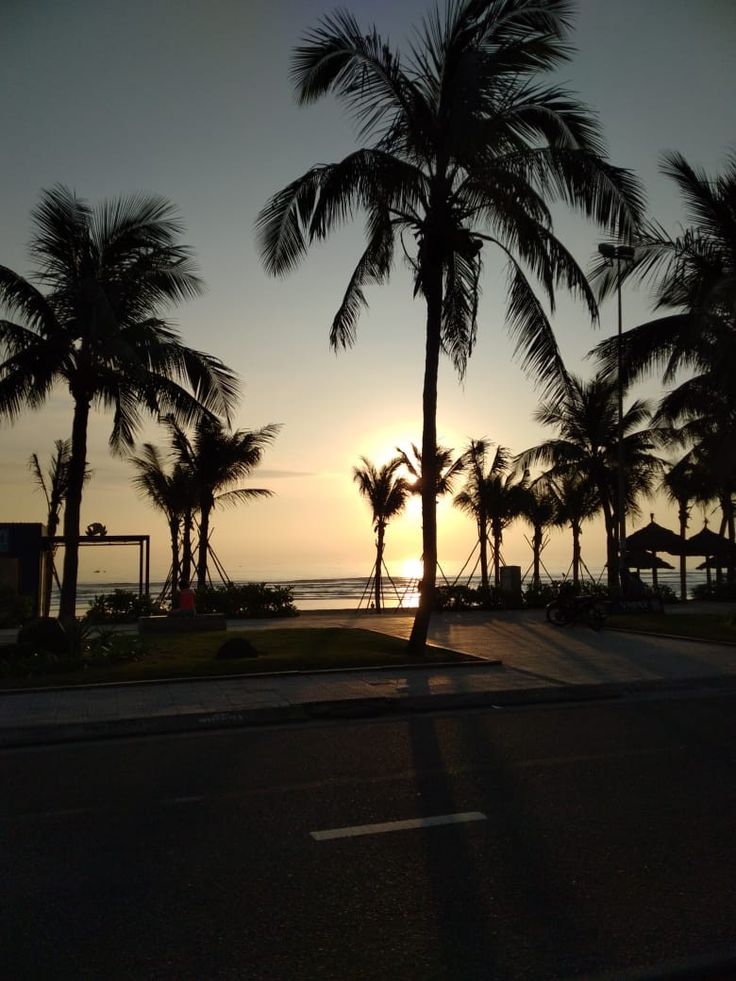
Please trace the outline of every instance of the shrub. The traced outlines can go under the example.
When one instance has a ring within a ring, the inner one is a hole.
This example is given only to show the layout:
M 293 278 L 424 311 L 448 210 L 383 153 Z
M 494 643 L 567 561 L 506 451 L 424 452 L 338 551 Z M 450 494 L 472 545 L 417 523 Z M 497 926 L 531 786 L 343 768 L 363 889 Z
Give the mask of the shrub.
M 657 587 L 656 593 L 657 592 L 663 604 L 674 604 L 679 603 L 679 597 L 673 588 L 665 584 L 662 584 Z
M 541 608 L 545 607 L 555 599 L 557 591 L 556 584 L 551 583 L 532 583 L 523 591 L 523 603 L 526 608 Z
M 79 620 L 65 629 L 57 620 L 45 620 L 27 625 L 19 634 L 18 643 L 0 647 L 0 677 L 12 677 L 31 678 L 38 676 L 68 672 L 86 668 L 103 667 L 108 664 L 121 663 L 140 660 L 146 653 L 145 645 L 137 635 L 115 633 L 111 631 L 94 631 L 90 624 Z
M 221 613 L 230 618 L 266 618 L 296 616 L 298 612 L 294 604 L 292 587 L 270 586 L 264 583 L 247 583 L 238 585 L 232 584 L 217 586 L 210 586 L 196 590 L 196 603 L 197 611 L 203 613 Z
M 36 618 L 25 623 L 18 632 L 18 644 L 33 652 L 41 652 L 61 656 L 67 655 L 71 652 L 70 639 L 61 622 L 54 618 Z
M 84 619 L 90 623 L 115 623 L 134 622 L 142 616 L 160 615 L 166 613 L 165 609 L 147 594 L 140 596 L 136 593 L 128 590 L 116 589 L 112 593 L 96 595 L 90 602 Z
M 0 586 L 0 628 L 6 628 L 18 626 L 22 624 L 32 616 L 32 601 L 30 597 L 19 594 L 16 590 L 8 586 Z
M 713 582 L 710 586 L 706 583 L 697 585 L 693 588 L 693 598 L 698 600 L 719 601 L 732 601 L 736 600 L 736 582 L 721 581 L 723 582 Z

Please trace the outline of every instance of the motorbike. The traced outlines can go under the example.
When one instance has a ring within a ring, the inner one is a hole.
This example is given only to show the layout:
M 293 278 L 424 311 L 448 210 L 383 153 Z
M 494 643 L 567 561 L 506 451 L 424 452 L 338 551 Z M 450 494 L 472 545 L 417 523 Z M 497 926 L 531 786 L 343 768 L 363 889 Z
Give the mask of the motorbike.
M 598 598 L 589 594 L 575 594 L 570 591 L 560 590 L 557 598 L 548 605 L 546 609 L 547 620 L 552 624 L 558 626 L 565 626 L 579 622 L 583 622 L 598 632 L 604 625 L 607 614 L 605 604 Z

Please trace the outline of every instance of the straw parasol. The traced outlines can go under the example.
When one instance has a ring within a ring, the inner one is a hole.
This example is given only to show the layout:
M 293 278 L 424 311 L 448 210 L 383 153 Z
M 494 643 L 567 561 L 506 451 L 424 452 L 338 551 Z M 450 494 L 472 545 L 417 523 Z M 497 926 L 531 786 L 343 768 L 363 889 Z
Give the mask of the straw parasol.
M 711 583 L 711 570 L 715 568 L 720 570 L 729 556 L 734 559 L 734 547 L 728 539 L 712 531 L 708 528 L 706 519 L 702 530 L 687 540 L 686 544 L 687 554 L 693 556 L 702 556 L 707 560 L 698 569 L 706 568 L 707 573 L 707 580 L 709 587 Z
M 627 564 L 630 568 L 633 564 L 628 558 L 629 551 L 634 555 L 642 551 L 649 554 L 651 564 L 636 566 L 637 569 L 649 567 L 652 571 L 652 578 L 653 586 L 657 589 L 657 568 L 674 568 L 669 564 L 659 565 L 656 552 L 665 552 L 669 554 L 680 555 L 682 551 L 682 543 L 678 534 L 654 522 L 654 515 L 650 513 L 650 523 L 632 534 L 626 537 Z

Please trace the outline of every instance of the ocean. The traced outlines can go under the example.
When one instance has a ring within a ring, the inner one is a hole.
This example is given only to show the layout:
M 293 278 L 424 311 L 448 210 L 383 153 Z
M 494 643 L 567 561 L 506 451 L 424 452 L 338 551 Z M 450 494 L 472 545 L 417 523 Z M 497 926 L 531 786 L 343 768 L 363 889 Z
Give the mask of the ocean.
M 341 577 L 269 581 L 269 585 L 292 586 L 296 608 L 303 611 L 323 609 L 365 609 L 372 599 L 368 579 L 364 577 Z M 414 608 L 418 603 L 417 580 L 404 577 L 393 577 L 384 581 L 384 604 L 386 608 Z M 95 596 L 118 589 L 137 591 L 138 582 L 81 582 L 78 587 L 77 614 L 82 616 Z M 675 570 L 660 570 L 658 576 L 659 584 L 672 588 L 679 596 L 679 571 Z M 688 569 L 688 585 L 690 592 L 695 585 L 706 582 L 706 573 Z M 157 581 L 150 584 L 150 594 L 154 597 L 159 596 L 164 582 Z M 52 599 L 52 615 L 58 607 L 58 594 L 56 590 Z M 642 580 L 651 583 L 651 575 L 642 571 Z M 468 582 L 472 586 L 480 585 L 477 575 Z M 593 572 L 594 578 L 602 580 L 603 574 L 600 570 Z M 565 577 L 563 573 L 553 574 L 553 578 L 560 580 Z M 459 581 L 468 585 L 467 576 Z M 443 583 L 441 575 L 437 582 Z M 238 584 L 244 580 L 234 580 Z

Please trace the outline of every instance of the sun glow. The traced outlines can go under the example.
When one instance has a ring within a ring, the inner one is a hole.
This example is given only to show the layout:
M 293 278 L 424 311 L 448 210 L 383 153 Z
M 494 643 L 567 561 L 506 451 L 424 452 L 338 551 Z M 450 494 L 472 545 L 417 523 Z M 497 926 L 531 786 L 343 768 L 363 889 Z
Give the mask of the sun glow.
M 406 578 L 415 579 L 421 579 L 423 575 L 423 565 L 421 559 L 415 558 L 406 558 L 401 564 L 401 575 Z

